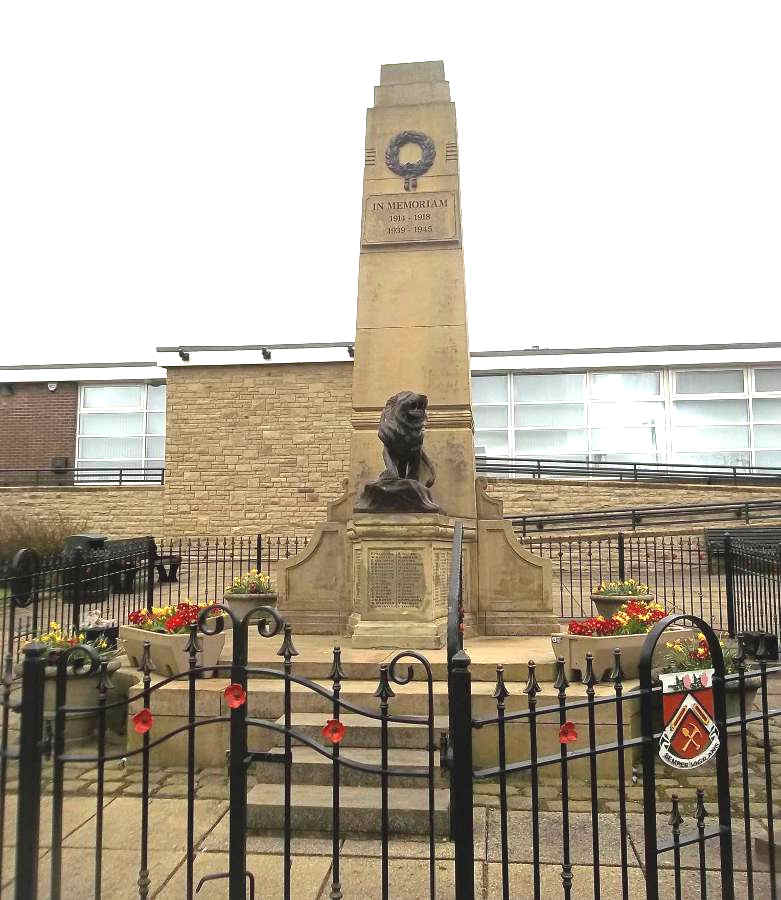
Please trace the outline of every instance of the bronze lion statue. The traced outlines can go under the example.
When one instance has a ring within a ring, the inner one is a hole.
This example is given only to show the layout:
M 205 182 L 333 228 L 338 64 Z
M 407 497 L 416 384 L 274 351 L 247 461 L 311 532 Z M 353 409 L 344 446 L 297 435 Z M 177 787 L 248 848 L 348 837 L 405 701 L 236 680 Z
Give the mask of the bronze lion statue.
M 428 400 L 426 396 L 409 391 L 403 391 L 388 398 L 380 418 L 378 435 L 383 445 L 383 459 L 386 467 L 377 481 L 366 484 L 355 505 L 355 512 L 438 512 L 439 508 L 428 489 L 434 484 L 436 473 L 433 464 L 423 449 L 423 442 Z M 423 465 L 428 471 L 428 478 L 424 484 L 420 477 Z
M 383 445 L 383 459 L 387 468 L 381 477 L 406 478 L 420 481 L 420 471 L 422 462 L 429 469 L 430 477 L 425 483 L 429 489 L 434 483 L 436 475 L 433 465 L 423 449 L 423 440 L 427 409 L 427 396 L 409 391 L 403 391 L 389 398 L 381 415 L 378 431 L 378 435 Z

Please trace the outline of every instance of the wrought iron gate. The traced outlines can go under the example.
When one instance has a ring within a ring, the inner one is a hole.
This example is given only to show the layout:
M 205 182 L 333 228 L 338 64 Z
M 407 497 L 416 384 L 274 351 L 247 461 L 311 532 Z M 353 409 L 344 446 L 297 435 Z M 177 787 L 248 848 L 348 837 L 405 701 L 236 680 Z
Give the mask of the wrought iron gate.
M 503 666 L 498 666 L 491 711 L 471 686 L 470 658 L 463 645 L 459 554 L 454 553 L 448 647 L 449 728 L 440 759 L 449 771 L 454 890 L 457 898 L 474 898 L 489 890 L 479 877 L 475 888 L 474 817 L 475 786 L 488 780 L 498 784 L 498 878 L 495 896 L 514 896 L 512 856 L 519 846 L 522 820 L 529 825 L 534 898 L 552 895 L 543 870 L 551 863 L 552 841 L 545 829 L 553 816 L 560 839 L 557 890 L 566 898 L 588 886 L 598 898 L 614 891 L 603 883 L 608 848 L 602 836 L 607 823 L 617 822 L 619 855 L 612 862 L 620 877 L 623 899 L 643 890 L 648 898 L 683 896 L 683 878 L 698 878 L 701 897 L 716 893 L 723 898 L 776 896 L 773 782 L 770 726 L 781 710 L 769 706 L 769 677 L 781 670 L 768 659 L 771 643 L 756 645 L 754 662 L 744 652 L 732 674 L 725 674 L 719 639 L 707 623 L 694 617 L 672 616 L 659 623 L 646 640 L 639 687 L 625 690 L 620 653 L 615 653 L 611 687 L 599 686 L 590 660 L 581 687 L 569 686 L 563 659 L 558 662 L 550 700 L 545 700 L 533 661 L 522 689 L 508 685 Z M 21 674 L 16 675 L 7 659 L 3 687 L 3 734 L 0 761 L 0 836 L 3 832 L 9 764 L 19 766 L 14 893 L 18 900 L 35 900 L 44 826 L 51 836 L 49 896 L 58 900 L 69 880 L 62 853 L 64 784 L 70 764 L 89 762 L 97 767 L 93 896 L 107 895 L 103 882 L 103 812 L 106 764 L 123 756 L 140 766 L 138 896 L 150 895 L 149 849 L 150 753 L 181 734 L 187 739 L 187 810 L 186 897 L 193 898 L 206 878 L 196 884 L 194 815 L 197 735 L 202 727 L 217 723 L 229 724 L 229 870 L 222 874 L 230 900 L 245 900 L 259 893 L 247 864 L 247 770 L 256 761 L 279 763 L 285 800 L 282 834 L 283 897 L 296 891 L 296 871 L 291 852 L 292 823 L 293 745 L 306 745 L 332 763 L 330 898 L 342 897 L 340 790 L 345 769 L 359 770 L 377 779 L 382 898 L 401 892 L 390 878 L 393 833 L 389 790 L 394 778 L 412 773 L 389 765 L 390 729 L 395 723 L 425 730 L 428 762 L 415 773 L 428 792 L 428 895 L 437 896 L 434 789 L 436 742 L 432 666 L 422 654 L 403 650 L 379 668 L 375 709 L 363 708 L 342 697 L 345 674 L 339 649 L 334 647 L 329 688 L 294 673 L 296 652 L 291 629 L 273 608 L 260 607 L 241 621 L 222 607 L 233 628 L 233 660 L 217 665 L 230 712 L 220 716 L 196 717 L 197 679 L 211 670 L 198 665 L 199 639 L 223 627 L 223 619 L 203 616 L 189 634 L 187 671 L 153 682 L 149 649 L 143 654 L 141 688 L 127 700 L 110 701 L 107 664 L 91 647 L 79 646 L 54 654 L 37 644 L 25 647 Z M 652 682 L 653 648 L 684 618 L 701 631 L 712 653 L 715 733 L 719 740 L 713 794 L 699 787 L 694 808 L 694 831 L 682 829 L 682 798 L 673 787 L 659 796 L 657 752 L 661 726 L 655 719 L 661 688 Z M 284 723 L 251 717 L 246 706 L 249 678 L 281 679 L 284 693 Z M 345 713 L 379 721 L 378 765 L 357 761 L 342 740 Z M 162 735 L 154 725 L 154 702 L 160 690 L 175 680 L 187 683 L 188 722 Z M 320 695 L 331 709 L 320 740 L 293 726 L 293 686 Z M 115 752 L 107 745 L 107 717 L 127 704 L 142 738 L 139 750 Z M 65 720 L 73 711 L 97 716 L 97 749 L 95 754 L 70 752 L 65 742 Z M 248 628 L 252 616 L 262 637 L 280 639 L 280 667 L 248 664 Z M 393 715 L 394 685 L 405 685 L 415 677 L 424 681 L 421 715 Z M 67 679 L 97 676 L 97 704 L 78 708 L 67 705 Z M 283 744 L 282 753 L 249 750 L 249 729 L 277 732 Z M 56 700 L 52 727 L 43 727 L 46 666 L 56 666 Z M 758 801 L 763 805 L 770 856 L 760 865 L 754 852 Z M 46 759 L 51 762 L 51 822 L 42 819 L 41 774 Z M 511 810 L 507 787 L 520 777 L 529 793 L 529 810 Z M 573 852 L 573 840 L 581 840 L 590 831 L 591 869 L 583 870 Z M 472 753 L 486 735 L 495 740 L 496 756 L 489 765 Z M 8 744 L 8 717 L 20 713 L 19 746 Z M 719 872 L 706 866 L 707 848 L 719 842 Z M 728 717 L 725 697 L 730 688 L 739 695 L 738 713 Z M 746 698 L 750 685 L 759 686 L 759 708 L 751 710 Z M 729 752 L 736 745 L 737 781 L 730 786 Z M 762 737 L 760 758 L 751 744 L 749 728 L 759 728 Z M 661 834 L 658 813 L 670 814 L 670 837 Z M 640 789 L 630 783 L 635 757 L 639 758 Z M 683 858 L 691 846 L 699 854 L 691 869 Z M 739 842 L 742 868 L 738 879 L 733 861 Z M 753 782 L 759 772 L 764 780 L 759 801 Z M 718 816 L 709 819 L 705 804 L 717 804 Z M 641 868 L 631 866 L 634 852 L 642 851 Z M 600 777 L 609 763 L 614 778 Z M 486 715 L 473 714 L 479 700 Z

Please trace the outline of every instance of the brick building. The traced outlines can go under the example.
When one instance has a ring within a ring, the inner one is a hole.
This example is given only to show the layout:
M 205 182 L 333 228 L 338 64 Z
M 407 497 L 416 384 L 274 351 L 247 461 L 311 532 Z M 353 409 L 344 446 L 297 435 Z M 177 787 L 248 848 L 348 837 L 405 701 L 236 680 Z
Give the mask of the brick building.
M 349 464 L 353 346 L 347 343 L 333 345 L 218 348 L 161 348 L 155 361 L 107 365 L 17 367 L 0 369 L 0 511 L 55 510 L 88 518 L 90 526 L 116 536 L 151 532 L 172 535 L 304 533 L 324 519 L 327 503 L 340 495 Z M 724 345 L 515 351 L 472 354 L 472 388 L 476 451 L 493 456 L 750 466 L 781 466 L 781 344 Z M 657 484 L 636 485 L 594 480 L 541 481 L 517 478 L 492 480 L 489 490 L 504 497 L 508 512 L 547 511 L 744 498 L 770 489 Z

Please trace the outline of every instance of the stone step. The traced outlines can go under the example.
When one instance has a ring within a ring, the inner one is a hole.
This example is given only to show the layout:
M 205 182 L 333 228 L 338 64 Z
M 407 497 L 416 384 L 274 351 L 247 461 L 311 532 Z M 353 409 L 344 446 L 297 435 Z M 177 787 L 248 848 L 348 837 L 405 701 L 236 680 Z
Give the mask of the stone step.
M 371 748 L 379 748 L 381 744 L 381 721 L 356 714 L 344 715 L 339 717 L 346 729 L 342 743 L 342 747 Z M 427 749 L 429 742 L 427 725 L 388 722 L 388 747 L 400 749 Z M 323 743 L 322 729 L 326 721 L 321 713 L 294 713 L 291 720 L 292 728 L 311 740 Z M 434 716 L 434 733 L 435 747 L 439 747 L 439 733 L 448 729 L 448 716 Z M 284 717 L 277 719 L 277 726 L 284 726 Z
M 423 788 L 427 786 L 428 762 L 428 751 L 421 749 L 390 749 L 388 756 L 389 768 L 404 769 L 405 775 L 390 776 L 389 785 L 393 788 Z M 320 753 L 307 746 L 293 746 L 292 751 L 292 780 L 294 784 L 332 785 L 333 763 Z M 381 783 L 377 774 L 362 771 L 343 764 L 340 768 L 340 783 L 344 786 L 376 787 Z M 367 765 L 380 766 L 380 749 L 346 747 L 341 755 L 344 759 Z M 260 782 L 274 783 L 283 777 L 281 764 L 273 762 L 258 762 L 253 764 L 252 771 Z M 434 787 L 445 787 L 449 784 L 447 774 L 439 765 L 439 750 L 434 753 Z M 284 754 L 284 747 L 273 747 L 271 752 Z
M 340 791 L 340 830 L 345 834 L 379 834 L 381 830 L 381 793 L 379 788 L 363 787 L 343 787 Z M 332 827 L 332 788 L 328 786 L 292 784 L 291 824 L 293 831 L 330 832 Z M 390 788 L 389 793 L 389 827 L 393 834 L 427 834 L 429 830 L 428 790 L 424 789 L 404 788 Z M 282 829 L 284 825 L 284 788 L 282 783 L 258 783 L 249 791 L 247 803 L 247 825 L 250 830 Z M 437 788 L 434 793 L 434 830 L 437 835 L 447 835 L 449 791 Z
M 323 660 L 299 659 L 293 658 L 293 672 L 294 676 L 316 680 L 327 679 L 333 662 L 330 657 L 323 654 Z M 348 678 L 343 682 L 345 686 L 351 681 L 376 680 L 378 676 L 379 662 L 370 659 L 365 661 L 343 660 L 343 668 Z M 517 653 L 508 651 L 506 658 L 498 658 L 497 662 L 503 662 L 507 681 L 526 681 L 528 676 L 527 660 L 518 661 Z M 496 682 L 496 662 L 484 662 L 473 659 L 470 668 L 473 684 L 477 682 Z M 551 650 L 543 657 L 536 655 L 536 676 L 540 683 L 548 682 L 552 683 L 555 679 L 555 659 Z M 443 662 L 429 660 L 434 682 L 447 684 L 447 664 Z M 271 669 L 282 672 L 282 664 L 264 659 L 250 659 L 249 667 Z M 424 680 L 421 667 L 417 666 L 415 672 L 416 679 Z M 230 662 L 229 654 L 224 650 L 221 658 L 221 662 Z M 250 675 L 250 681 L 262 680 L 268 676 Z M 406 663 L 399 663 L 399 672 L 406 672 Z M 427 651 L 421 651 L 425 657 Z

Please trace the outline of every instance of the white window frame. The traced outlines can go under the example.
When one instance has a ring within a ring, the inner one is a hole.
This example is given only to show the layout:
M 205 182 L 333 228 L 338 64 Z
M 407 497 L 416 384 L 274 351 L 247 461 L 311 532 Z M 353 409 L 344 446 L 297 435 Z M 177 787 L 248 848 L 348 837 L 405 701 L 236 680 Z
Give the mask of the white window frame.
M 139 470 L 134 480 L 143 481 L 142 470 L 164 468 L 167 418 L 165 410 L 151 410 L 149 399 L 150 388 L 159 387 L 159 383 L 145 382 L 90 382 L 79 384 L 76 434 L 74 460 L 76 469 L 83 468 L 88 469 L 101 468 L 103 463 L 112 463 L 108 468 Z M 110 439 L 117 438 L 117 434 L 87 434 L 82 431 L 83 419 L 93 414 L 141 414 L 143 421 L 143 433 L 127 435 L 128 438 L 141 438 L 140 467 L 130 464 L 135 462 L 135 458 L 116 458 L 88 459 L 80 456 L 80 441 L 85 438 Z M 139 406 L 111 406 L 85 407 L 84 400 L 86 389 L 124 387 L 142 388 L 141 395 L 142 400 Z M 149 415 L 163 415 L 163 427 L 162 434 L 149 432 Z M 148 450 L 149 440 L 161 438 L 163 442 L 162 455 L 149 455 Z M 118 475 L 116 480 L 105 478 L 95 483 L 118 483 Z M 149 462 L 159 460 L 162 464 L 152 466 Z M 86 482 L 90 481 L 90 476 L 85 476 L 81 481 Z
M 566 404 L 578 404 L 577 400 L 525 401 L 514 396 L 514 375 L 559 374 L 581 375 L 586 379 L 583 402 L 585 409 L 585 428 L 587 435 L 587 458 L 593 462 L 596 454 L 591 431 L 598 426 L 593 425 L 592 405 L 598 403 L 622 402 L 594 396 L 592 376 L 609 372 L 653 372 L 660 374 L 660 394 L 627 398 L 627 402 L 660 402 L 664 404 L 663 433 L 658 440 L 659 463 L 672 462 L 676 453 L 698 453 L 679 449 L 675 445 L 673 411 L 675 402 L 691 400 L 739 400 L 747 403 L 747 421 L 716 423 L 711 427 L 727 426 L 747 427 L 748 431 L 748 446 L 738 449 L 713 449 L 698 451 L 704 453 L 747 453 L 747 465 L 757 465 L 757 454 L 765 452 L 781 452 L 781 440 L 777 446 L 760 448 L 756 446 L 756 428 L 765 425 L 781 425 L 781 416 L 777 421 L 756 423 L 754 401 L 758 399 L 781 399 L 781 391 L 756 391 L 755 372 L 761 369 L 781 369 L 781 364 L 750 366 L 724 364 L 717 366 L 689 366 L 586 370 L 553 370 L 549 372 L 532 372 L 521 370 L 472 373 L 472 379 L 487 376 L 506 378 L 507 428 L 480 428 L 480 433 L 505 434 L 509 457 L 515 456 L 515 430 L 572 430 L 581 426 L 537 426 L 515 425 L 515 406 L 526 403 L 551 405 Z M 743 392 L 727 393 L 722 392 L 679 394 L 676 389 L 676 375 L 685 371 L 713 372 L 737 369 L 743 373 Z M 633 451 L 616 450 L 609 452 L 599 451 L 599 455 L 608 460 Z M 530 454 L 534 458 L 555 458 L 556 454 Z M 483 406 L 499 406 L 503 404 L 473 404 L 476 410 Z M 562 452 L 559 456 L 580 456 L 586 454 L 569 454 Z M 479 443 L 476 426 L 475 443 Z

